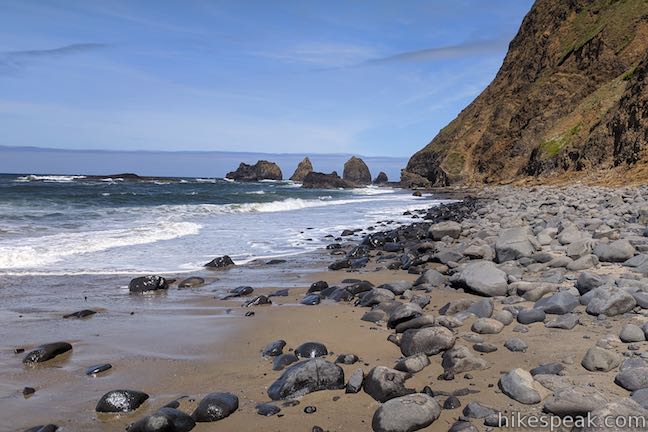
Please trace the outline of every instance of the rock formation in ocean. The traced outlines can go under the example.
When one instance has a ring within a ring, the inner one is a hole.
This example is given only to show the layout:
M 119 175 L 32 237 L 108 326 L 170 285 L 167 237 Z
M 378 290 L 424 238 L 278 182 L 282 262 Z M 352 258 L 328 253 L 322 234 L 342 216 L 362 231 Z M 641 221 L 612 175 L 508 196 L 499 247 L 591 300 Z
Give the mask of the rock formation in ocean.
M 357 157 L 353 156 L 344 164 L 343 179 L 349 182 L 353 183 L 357 185 L 366 185 L 371 183 L 371 175 L 369 170 L 367 166 L 363 160 Z
M 373 184 L 377 185 L 384 184 L 388 182 L 388 179 L 387 174 L 381 171 L 378 175 L 373 181 Z
M 512 41 L 502 66 L 491 84 L 426 146 L 410 158 L 403 178 L 411 184 L 414 173 L 435 185 L 486 183 L 500 183 L 527 176 L 591 175 L 604 170 L 628 180 L 648 179 L 648 85 L 646 79 L 648 64 L 648 0 L 537 0 L 523 21 L 518 33 Z
M 276 163 L 263 160 L 259 160 L 256 164 L 252 165 L 241 163 L 235 172 L 234 171 L 227 173 L 226 178 L 238 181 L 246 181 L 250 182 L 262 180 L 282 180 L 283 176 L 280 168 Z
M 302 182 L 302 187 L 307 188 L 337 189 L 338 188 L 351 188 L 355 186 L 347 181 L 340 178 L 337 172 L 333 171 L 331 174 L 327 174 L 318 172 L 311 172 L 305 176 Z
M 290 180 L 298 182 L 302 182 L 305 176 L 313 171 L 313 167 L 311 162 L 309 158 L 305 157 L 298 165 L 292 176 L 291 175 Z

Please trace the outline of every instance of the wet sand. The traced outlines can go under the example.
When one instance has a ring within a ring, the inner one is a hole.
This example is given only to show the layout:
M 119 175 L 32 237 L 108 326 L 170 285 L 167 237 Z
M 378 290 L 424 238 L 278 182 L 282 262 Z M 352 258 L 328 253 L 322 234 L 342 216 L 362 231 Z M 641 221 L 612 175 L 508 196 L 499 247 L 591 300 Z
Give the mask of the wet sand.
M 313 280 L 326 280 L 331 286 L 348 277 L 369 280 L 376 285 L 397 280 L 414 280 L 416 276 L 399 271 L 382 271 L 334 272 L 311 273 L 302 277 L 302 287 L 290 289 L 289 297 L 278 297 L 272 306 L 240 308 L 241 300 L 216 301 L 206 288 L 195 289 L 193 298 L 147 313 L 144 306 L 134 315 L 112 315 L 104 311 L 88 319 L 60 321 L 82 328 L 84 334 L 72 340 L 73 352 L 37 367 L 26 367 L 21 364 L 22 355 L 12 354 L 6 347 L 2 353 L 2 430 L 22 430 L 35 424 L 56 423 L 67 431 L 122 431 L 127 425 L 173 400 L 181 398 L 181 409 L 190 413 L 205 393 L 228 390 L 239 397 L 241 407 L 232 416 L 215 423 L 199 423 L 194 431 L 310 431 L 315 424 L 328 431 L 370 431 L 371 417 L 380 404 L 362 391 L 357 394 L 345 394 L 343 390 L 317 392 L 303 396 L 297 406 L 283 407 L 280 416 L 263 417 L 255 413 L 255 404 L 269 401 L 266 390 L 281 373 L 272 370 L 272 360 L 262 358 L 260 351 L 268 343 L 277 339 L 286 339 L 288 350 L 308 341 L 323 342 L 332 353 L 326 358 L 333 362 L 339 353 L 353 353 L 361 358 L 355 365 L 342 365 L 346 377 L 359 366 L 366 371 L 378 365 L 392 366 L 401 356 L 399 348 L 386 340 L 391 331 L 384 326 L 361 321 L 365 309 L 348 304 L 324 302 L 316 306 L 299 305 L 299 301 Z M 530 325 L 533 331 L 524 336 L 531 348 L 525 353 L 510 353 L 503 348 L 504 341 L 516 335 L 508 325 L 501 334 L 487 336 L 487 341 L 501 347 L 497 352 L 481 355 L 494 365 L 487 370 L 471 372 L 472 380 L 459 375 L 454 381 L 440 381 L 436 378 L 443 373 L 439 356 L 431 357 L 432 364 L 407 382 L 408 387 L 420 390 L 427 385 L 436 390 L 452 392 L 466 387 L 475 393 L 459 400 L 475 400 L 491 406 L 506 407 L 524 412 L 526 408 L 495 390 L 501 373 L 514 367 L 530 369 L 541 363 L 572 359 L 573 365 L 567 366 L 568 376 L 587 384 L 593 380 L 579 365 L 581 356 L 599 335 L 618 332 L 618 328 L 579 326 L 564 337 L 566 331 L 544 328 L 542 322 Z M 105 392 L 120 388 L 142 390 L 152 397 L 134 413 L 116 415 L 98 415 L 93 411 L 97 401 Z M 426 309 L 433 313 L 450 300 L 478 297 L 448 289 L 431 292 L 432 302 Z M 460 414 L 461 409 L 443 410 L 440 418 L 425 431 L 447 430 Z M 85 377 L 83 367 L 106 361 L 114 368 L 96 377 Z M 624 390 L 608 384 L 604 374 L 600 374 L 601 380 L 593 384 L 621 396 Z M 25 385 L 36 388 L 36 394 L 26 400 L 20 392 Z M 147 297 L 144 302 L 161 303 L 169 300 L 160 295 Z M 459 337 L 469 332 L 471 319 L 459 329 Z M 317 412 L 305 415 L 303 408 L 310 405 L 317 407 Z M 275 286 L 255 289 L 257 293 L 274 291 Z M 256 313 L 251 318 L 243 315 L 249 309 Z M 43 320 L 43 326 L 50 326 L 51 320 Z M 41 343 L 50 340 L 37 338 Z

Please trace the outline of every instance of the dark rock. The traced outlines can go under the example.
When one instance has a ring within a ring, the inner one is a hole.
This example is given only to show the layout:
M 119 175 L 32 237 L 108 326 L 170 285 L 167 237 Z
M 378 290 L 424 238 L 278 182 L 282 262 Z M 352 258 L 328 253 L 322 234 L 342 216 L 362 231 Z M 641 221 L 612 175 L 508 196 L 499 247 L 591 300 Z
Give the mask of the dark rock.
M 318 281 L 313 283 L 312 283 L 310 287 L 307 292 L 308 293 L 319 292 L 329 287 L 329 284 L 325 281 Z
M 36 391 L 37 390 L 32 387 L 24 387 L 22 391 L 23 396 L 26 398 L 27 398 L 34 394 Z
M 284 353 L 276 356 L 273 362 L 273 370 L 278 371 L 283 370 L 287 366 L 296 362 L 300 359 L 291 353 Z
M 394 367 L 394 369 L 400 371 L 410 373 L 416 373 L 422 370 L 431 363 L 429 359 L 426 354 L 417 354 L 412 356 L 406 357 L 398 361 Z
M 259 295 L 243 303 L 242 307 L 248 307 L 264 305 L 268 305 L 272 304 L 272 302 L 270 298 L 264 295 Z
M 317 342 L 306 342 L 296 348 L 294 352 L 298 357 L 305 358 L 313 358 L 320 357 L 328 355 L 328 351 L 325 345 Z
M 231 298 L 239 297 L 243 297 L 248 295 L 252 293 L 254 290 L 251 286 L 240 286 L 230 290 L 226 295 L 222 297 L 223 300 Z
M 534 308 L 542 310 L 547 314 L 554 314 L 563 315 L 573 311 L 574 308 L 579 305 L 579 300 L 570 293 L 564 291 L 555 294 L 548 297 L 542 298 L 535 303 Z
M 508 339 L 505 343 L 504 345 L 509 351 L 514 352 L 525 352 L 528 348 L 528 344 L 523 340 L 519 338 L 515 337 L 514 338 Z
M 312 189 L 329 189 L 352 188 L 352 184 L 338 176 L 337 172 L 333 171 L 331 174 L 327 174 L 313 171 L 305 176 L 302 182 L 302 187 Z
M 524 309 L 519 311 L 517 317 L 517 321 L 521 324 L 527 325 L 533 323 L 538 322 L 542 322 L 546 319 L 546 315 L 544 311 L 540 309 L 535 309 Z
M 582 272 L 579 276 L 575 285 L 581 295 L 601 286 L 606 282 L 600 275 L 594 273 L 586 272 Z
M 278 290 L 269 295 L 268 297 L 285 297 L 289 295 L 289 290 L 287 289 L 282 289 Z
M 192 417 L 177 409 L 168 407 L 164 407 L 153 414 L 143 418 L 127 427 L 127 432 L 190 432 L 195 426 L 195 421 Z
M 86 368 L 85 373 L 86 375 L 91 376 L 104 372 L 112 368 L 112 364 L 99 364 Z
M 262 180 L 282 180 L 283 176 L 281 170 L 277 164 L 275 163 L 263 160 L 259 160 L 255 165 L 249 165 L 241 162 L 236 171 L 226 173 L 226 178 L 237 181 L 250 182 L 254 182 Z
M 55 432 L 59 430 L 58 426 L 53 424 L 50 424 L 46 425 L 42 425 L 33 427 L 26 430 L 24 431 L 27 432 Z
M 306 305 L 315 305 L 320 304 L 321 300 L 321 296 L 317 293 L 307 295 L 301 300 L 301 304 Z
M 315 413 L 317 410 L 317 408 L 313 406 L 306 406 L 303 411 L 304 413 L 309 414 Z
M 468 403 L 464 408 L 463 415 L 468 418 L 481 419 L 485 418 L 490 415 L 498 413 L 494 409 L 484 405 L 478 402 L 473 402 Z
M 358 393 L 362 388 L 364 380 L 364 373 L 362 369 L 356 369 L 350 376 L 345 388 L 345 393 Z
M 548 363 L 542 364 L 535 368 L 530 370 L 531 376 L 540 375 L 560 375 L 564 371 L 565 367 L 562 363 L 557 363 Z
M 340 354 L 337 358 L 335 362 L 336 363 L 346 364 L 348 365 L 355 364 L 359 359 L 357 355 L 353 354 Z
M 239 401 L 238 397 L 230 393 L 224 392 L 215 392 L 207 395 L 202 399 L 192 414 L 192 416 L 196 422 L 212 422 L 220 420 L 227 417 L 237 410 L 239 406 Z
M 85 309 L 73 313 L 64 315 L 63 318 L 67 319 L 70 318 L 83 318 L 91 316 L 97 313 L 96 312 L 96 311 Z
M 278 414 L 281 410 L 282 409 L 277 406 L 272 404 L 265 403 L 256 405 L 257 414 L 264 416 L 272 416 Z
M 262 354 L 264 356 L 275 357 L 281 355 L 286 344 L 285 340 L 277 340 L 270 343 L 263 349 Z
M 474 345 L 473 344 L 473 349 L 478 352 L 487 353 L 489 353 L 497 351 L 497 347 L 495 345 L 487 343 L 478 343 Z
M 235 265 L 234 261 L 227 255 L 224 255 L 224 256 L 216 258 L 203 266 L 214 269 L 223 269 Z
M 132 293 L 141 293 L 151 291 L 164 290 L 168 289 L 168 283 L 166 279 L 160 276 L 154 275 L 145 276 L 132 279 L 129 284 L 129 291 Z
M 110 413 L 128 412 L 133 411 L 140 407 L 149 397 L 149 395 L 143 392 L 132 390 L 113 390 L 103 395 L 97 404 L 95 409 L 97 412 Z
M 281 259 L 273 259 L 268 261 L 264 264 L 269 265 L 277 265 L 282 264 L 287 262 L 287 260 Z
M 320 358 L 313 358 L 313 359 L 302 361 L 291 366 L 269 387 L 268 394 L 271 399 L 275 400 L 298 397 L 308 393 L 323 390 L 341 389 L 345 387 L 344 376 L 344 372 L 339 366 Z
M 445 400 L 443 405 L 443 409 L 450 410 L 458 408 L 461 406 L 461 403 L 457 397 L 451 395 Z
M 23 363 L 27 364 L 40 363 L 45 362 L 67 352 L 72 350 L 72 345 L 66 342 L 56 342 L 43 345 L 28 353 L 23 359 Z

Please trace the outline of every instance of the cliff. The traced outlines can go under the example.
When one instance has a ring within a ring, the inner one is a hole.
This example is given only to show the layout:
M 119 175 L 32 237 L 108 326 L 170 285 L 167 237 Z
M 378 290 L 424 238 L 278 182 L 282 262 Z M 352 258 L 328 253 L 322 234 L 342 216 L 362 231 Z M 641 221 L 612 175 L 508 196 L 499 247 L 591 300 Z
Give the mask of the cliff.
M 648 137 L 648 91 L 646 87 L 646 74 L 648 66 L 648 0 L 537 0 L 523 21 L 496 76 L 489 86 L 424 148 L 411 157 L 404 173 L 421 176 L 434 185 L 489 183 L 503 183 L 528 176 L 541 177 L 588 174 L 605 170 L 628 170 L 647 161 L 646 148 Z

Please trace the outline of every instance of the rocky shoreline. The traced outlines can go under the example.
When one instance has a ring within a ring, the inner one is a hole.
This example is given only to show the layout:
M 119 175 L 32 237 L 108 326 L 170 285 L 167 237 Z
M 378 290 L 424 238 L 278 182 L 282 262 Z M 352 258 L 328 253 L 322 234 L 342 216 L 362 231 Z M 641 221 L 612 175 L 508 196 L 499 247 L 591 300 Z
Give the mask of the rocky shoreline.
M 595 187 L 531 188 L 496 187 L 476 192 L 462 201 L 411 213 L 415 223 L 387 231 L 387 223 L 358 232 L 346 231 L 328 245 L 329 270 L 302 279 L 302 288 L 262 291 L 243 286 L 222 295 L 216 303 L 244 306 L 235 312 L 245 321 L 224 360 L 209 367 L 221 370 L 217 377 L 197 371 L 198 377 L 183 376 L 178 391 L 201 395 L 153 405 L 144 390 L 113 389 L 94 402 L 103 424 L 113 430 L 122 425 L 132 431 L 200 431 L 216 420 L 224 430 L 401 431 L 427 430 L 474 431 L 510 426 L 516 417 L 576 419 L 589 415 L 597 418 L 648 419 L 648 311 L 648 213 L 647 188 L 608 189 Z M 37 348 L 24 355 L 24 363 L 44 367 L 73 352 L 74 343 L 62 342 Z M 179 283 L 160 277 L 133 279 L 130 292 L 165 291 Z M 224 257 L 210 262 L 211 274 L 233 271 L 231 263 Z M 573 427 L 574 423 L 557 430 L 636 430 L 636 423 L 630 428 Z M 206 282 L 202 275 L 180 281 L 180 285 L 198 288 Z M 44 425 L 28 431 L 56 431 L 53 425 Z M 290 265 L 290 260 L 280 260 L 272 265 Z M 81 310 L 74 318 L 93 316 Z M 188 381 L 196 381 L 196 389 L 185 386 Z M 91 370 L 106 372 L 105 364 Z

